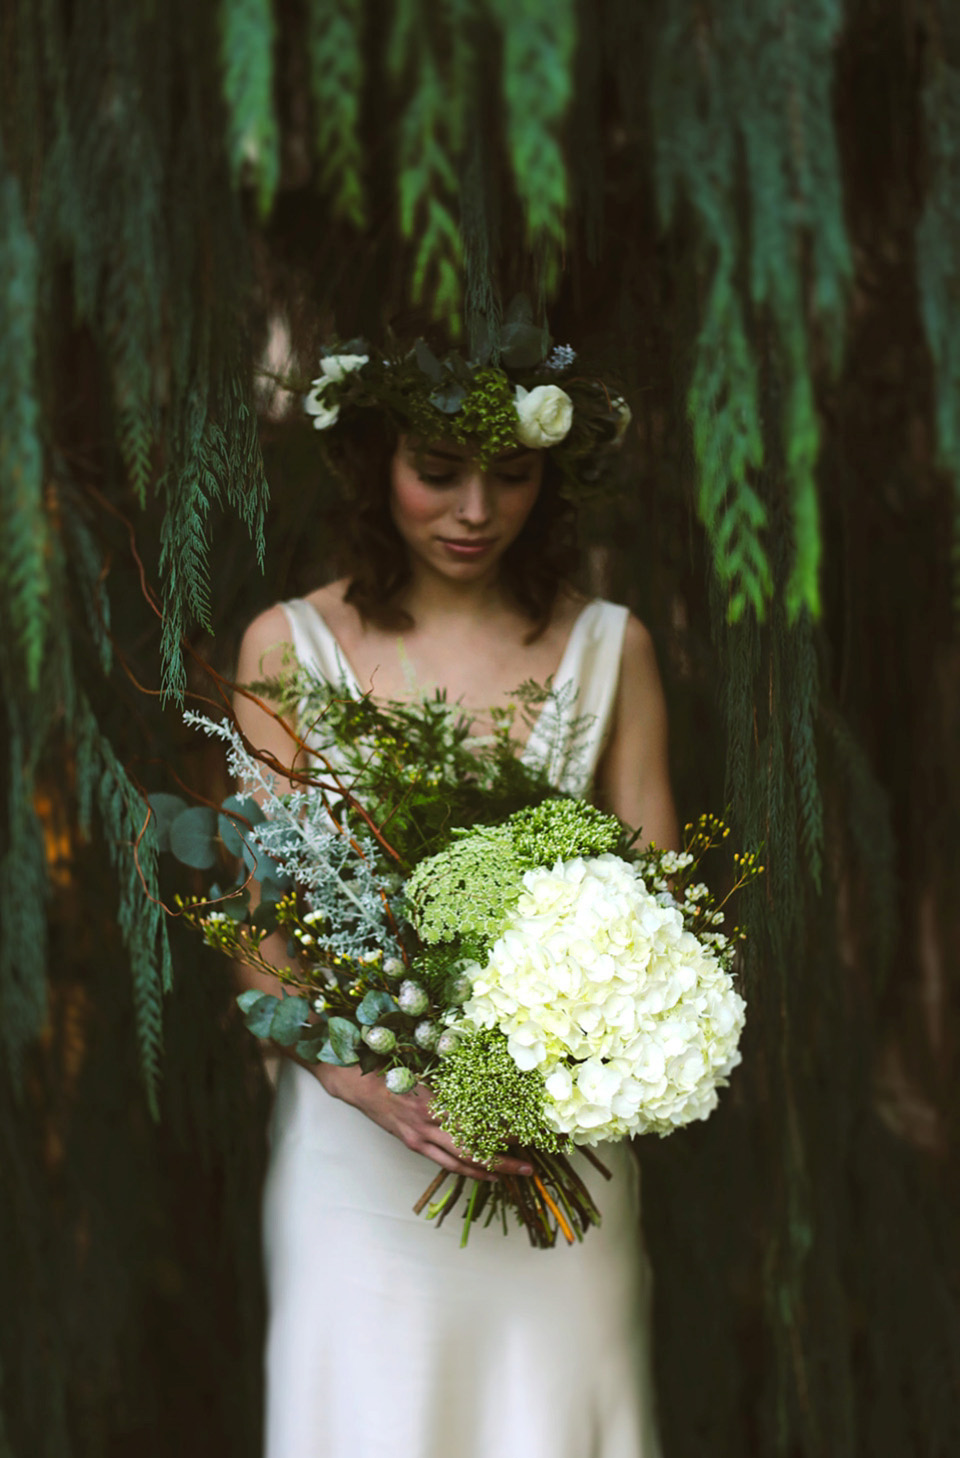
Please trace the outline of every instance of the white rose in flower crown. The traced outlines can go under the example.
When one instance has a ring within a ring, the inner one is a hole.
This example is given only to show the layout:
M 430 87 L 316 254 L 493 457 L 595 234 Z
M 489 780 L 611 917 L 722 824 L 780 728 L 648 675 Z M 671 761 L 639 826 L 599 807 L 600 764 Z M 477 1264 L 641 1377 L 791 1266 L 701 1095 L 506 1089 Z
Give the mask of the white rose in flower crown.
M 573 403 L 568 394 L 556 385 L 540 385 L 529 391 L 517 384 L 515 401 L 519 422 L 517 437 L 522 444 L 534 449 L 545 449 L 559 444 L 569 433 L 573 418 Z

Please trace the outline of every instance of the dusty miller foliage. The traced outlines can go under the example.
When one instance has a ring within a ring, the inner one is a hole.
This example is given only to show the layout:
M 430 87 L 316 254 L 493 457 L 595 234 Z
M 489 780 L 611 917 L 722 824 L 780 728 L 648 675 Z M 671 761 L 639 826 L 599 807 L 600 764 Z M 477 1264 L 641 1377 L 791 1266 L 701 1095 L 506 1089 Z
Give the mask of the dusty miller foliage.
M 228 1173 L 227 1263 L 239 1292 L 252 1266 L 241 1141 L 250 1103 L 185 1040 L 162 1086 L 163 1000 L 171 969 L 153 836 L 141 790 L 181 748 L 140 688 L 178 700 L 187 686 L 181 636 L 218 622 L 210 575 L 231 515 L 251 536 L 229 571 L 233 589 L 263 556 L 267 493 L 252 393 L 251 252 L 283 257 L 285 236 L 310 232 L 316 313 L 348 336 L 409 301 L 488 338 L 518 282 L 547 302 L 622 363 L 647 460 L 641 518 L 629 472 L 622 493 L 631 529 L 614 543 L 622 591 L 643 605 L 653 541 L 668 542 L 669 585 L 705 619 L 704 581 L 711 583 L 716 683 L 700 693 L 706 722 L 722 729 L 735 838 L 765 844 L 768 875 L 745 914 L 754 933 L 744 973 L 758 1009 L 745 1140 L 718 1138 L 670 1166 L 671 1215 L 657 1226 L 656 1169 L 644 1181 L 668 1317 L 657 1336 L 670 1451 L 926 1458 L 957 1451 L 960 1326 L 945 1268 L 957 1201 L 938 1173 L 936 1100 L 927 1144 L 875 1109 L 884 976 L 914 965 L 918 906 L 935 926 L 955 870 L 955 726 L 948 714 L 944 578 L 960 501 L 960 50 L 949 6 L 737 5 L 400 0 L 375 10 L 362 0 L 218 0 L 217 5 L 42 1 L 5 14 L 0 123 L 0 662 L 4 691 L 0 984 L 1 1275 L 11 1314 L 0 1337 L 0 1451 L 91 1458 L 154 1413 L 161 1452 L 194 1430 L 205 1450 L 254 1454 L 259 1353 L 255 1301 L 245 1299 L 244 1402 L 181 1411 L 182 1370 L 137 1345 L 161 1302 L 153 1273 L 185 1259 L 182 1239 L 155 1246 L 175 1179 L 160 1177 L 119 1048 L 133 1049 L 147 1109 L 165 1102 L 179 1136 Z M 206 1248 L 190 1310 L 196 1363 L 218 1349 Z M 681 793 L 700 792 L 714 750 L 694 714 Z M 289 592 L 279 554 L 263 559 L 274 598 Z M 203 981 L 182 976 L 168 1021 Z M 131 534 L 163 622 L 144 601 Z M 724 1225 L 716 1210 L 731 1185 L 742 1200 Z M 894 825 L 911 849 L 897 865 Z M 281 528 L 294 507 L 274 500 Z
M 261 854 L 276 871 L 289 876 L 304 890 L 311 910 L 330 917 L 330 929 L 323 938 L 332 953 L 356 956 L 385 944 L 391 936 L 384 899 L 385 878 L 379 865 L 379 847 L 373 836 L 355 824 L 348 828 L 342 819 L 334 824 L 329 802 L 321 795 L 301 790 L 278 794 L 274 777 L 247 749 L 239 732 L 229 720 L 214 721 L 203 715 L 187 713 L 186 722 L 227 745 L 227 763 L 231 776 L 257 797 L 266 819 L 244 831 L 244 838 L 256 858 Z

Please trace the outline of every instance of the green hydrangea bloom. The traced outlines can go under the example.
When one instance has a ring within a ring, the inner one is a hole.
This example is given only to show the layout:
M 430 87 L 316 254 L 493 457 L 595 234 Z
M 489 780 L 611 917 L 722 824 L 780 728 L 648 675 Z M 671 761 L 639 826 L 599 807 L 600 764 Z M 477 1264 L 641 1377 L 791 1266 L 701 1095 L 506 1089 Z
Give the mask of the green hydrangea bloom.
M 441 1126 L 456 1139 L 458 1146 L 483 1163 L 489 1163 L 507 1151 L 511 1137 L 523 1145 L 556 1152 L 560 1139 L 544 1122 L 544 1080 L 540 1070 L 521 1071 L 510 1056 L 505 1035 L 494 1029 L 468 1031 L 441 1063 L 437 1072 L 431 1075 L 435 1106 Z
M 554 798 L 515 813 L 507 823 L 512 837 L 515 853 L 524 870 L 536 867 L 554 865 L 556 861 L 599 855 L 614 850 L 622 834 L 622 826 L 618 819 L 583 801 L 563 798 Z
M 497 938 L 507 916 L 518 901 L 524 867 L 516 854 L 511 833 L 507 826 L 476 827 L 444 851 L 421 862 L 407 882 L 406 893 L 411 919 L 423 941 L 429 944 L 469 940 L 485 944 Z

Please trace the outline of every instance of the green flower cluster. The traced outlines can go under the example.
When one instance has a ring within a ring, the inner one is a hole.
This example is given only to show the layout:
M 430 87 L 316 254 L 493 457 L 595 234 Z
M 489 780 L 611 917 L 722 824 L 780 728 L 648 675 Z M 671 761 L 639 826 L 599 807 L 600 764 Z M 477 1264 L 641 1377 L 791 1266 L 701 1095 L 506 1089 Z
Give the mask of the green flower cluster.
M 464 1035 L 430 1078 L 440 1125 L 481 1163 L 490 1163 L 507 1150 L 512 1140 L 550 1152 L 559 1149 L 558 1136 L 544 1123 L 544 1083 L 541 1071 L 520 1071 L 510 1055 L 504 1035 L 496 1030 L 474 1030 Z
M 515 852 L 525 869 L 553 865 L 558 861 L 598 855 L 614 850 L 623 832 L 622 825 L 616 817 L 582 801 L 563 798 L 552 798 L 513 814 L 508 823 Z
M 422 940 L 427 944 L 476 942 L 482 947 L 494 941 L 519 898 L 524 871 L 559 861 L 602 854 L 615 848 L 623 831 L 617 818 L 579 800 L 552 798 L 514 813 L 501 825 L 476 827 L 464 834 L 447 849 L 422 861 L 407 881 L 406 892 L 412 920 Z
M 516 854 L 508 823 L 500 826 L 479 826 L 463 836 L 446 850 L 421 862 L 407 882 L 406 893 L 413 921 L 422 940 L 429 944 L 476 939 L 484 943 L 496 938 L 506 915 L 519 899 L 523 867 Z

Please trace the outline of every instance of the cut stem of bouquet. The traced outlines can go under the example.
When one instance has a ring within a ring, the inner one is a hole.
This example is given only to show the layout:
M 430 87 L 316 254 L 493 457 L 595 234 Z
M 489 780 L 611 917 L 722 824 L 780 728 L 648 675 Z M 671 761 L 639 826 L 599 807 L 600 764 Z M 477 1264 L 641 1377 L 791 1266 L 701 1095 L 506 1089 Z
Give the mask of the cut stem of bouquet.
M 601 1224 L 601 1215 L 587 1187 L 564 1153 L 533 1150 L 526 1153 L 536 1172 L 530 1176 L 503 1176 L 494 1184 L 473 1180 L 463 1215 L 462 1246 L 467 1243 L 471 1228 L 485 1215 L 484 1225 L 489 1225 L 497 1213 L 501 1215 L 507 1233 L 506 1211 L 511 1211 L 526 1230 L 532 1245 L 538 1248 L 549 1248 L 555 1245 L 559 1233 L 569 1245 L 581 1240 L 590 1227 Z M 451 1174 L 441 1169 L 412 1208 L 418 1216 L 424 1211 L 440 1225 L 458 1202 L 466 1184 L 465 1176 L 457 1176 L 453 1188 L 438 1200 L 433 1200 Z M 607 1180 L 611 1173 L 593 1153 L 585 1149 L 580 1150 Z

